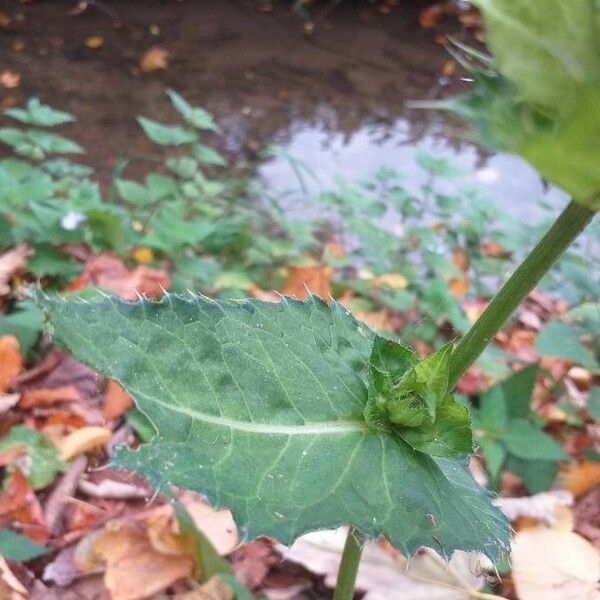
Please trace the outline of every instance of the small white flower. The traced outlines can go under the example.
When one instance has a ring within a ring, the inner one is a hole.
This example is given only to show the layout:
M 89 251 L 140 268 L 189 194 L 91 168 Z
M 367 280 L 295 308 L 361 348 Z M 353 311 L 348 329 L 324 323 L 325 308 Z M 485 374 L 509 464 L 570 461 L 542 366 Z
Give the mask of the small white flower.
M 496 182 L 499 178 L 499 172 L 494 168 L 489 166 L 477 170 L 475 174 L 475 178 L 480 182 L 486 184 L 491 184 Z
M 61 220 L 61 227 L 65 230 L 72 231 L 78 228 L 80 224 L 81 224 L 87 220 L 87 216 L 79 212 L 74 211 L 70 211 L 64 215 Z

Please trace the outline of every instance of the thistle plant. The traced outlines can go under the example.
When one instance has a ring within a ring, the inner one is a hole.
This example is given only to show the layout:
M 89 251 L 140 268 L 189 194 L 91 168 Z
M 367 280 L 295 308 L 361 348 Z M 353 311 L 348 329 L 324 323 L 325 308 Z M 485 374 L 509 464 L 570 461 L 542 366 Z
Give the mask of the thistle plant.
M 420 361 L 413 350 L 373 332 L 339 304 L 310 297 L 305 303 L 287 297 L 274 304 L 249 299 L 217 301 L 193 294 L 188 298 L 167 294 L 161 301 L 128 303 L 108 296 L 93 300 L 40 297 L 56 342 L 102 373 L 119 381 L 131 394 L 156 431 L 152 440 L 135 450 L 117 448 L 111 464 L 141 473 L 159 492 L 174 485 L 205 493 L 216 506 L 229 506 L 246 538 L 267 534 L 287 544 L 309 530 L 350 525 L 334 599 L 351 599 L 363 540 L 383 536 L 408 555 L 424 544 L 448 556 L 456 549 L 477 550 L 494 559 L 509 548 L 508 522 L 470 475 L 466 465 L 473 445 L 469 412 L 452 397 L 452 389 L 505 322 L 600 208 L 600 14 L 595 0 L 477 0 L 485 18 L 491 58 L 463 48 L 461 59 L 473 78 L 473 90 L 468 95 L 437 104 L 472 121 L 475 135 L 486 145 L 519 154 L 535 165 L 544 177 L 574 197 L 553 226 L 511 276 L 464 338 Z

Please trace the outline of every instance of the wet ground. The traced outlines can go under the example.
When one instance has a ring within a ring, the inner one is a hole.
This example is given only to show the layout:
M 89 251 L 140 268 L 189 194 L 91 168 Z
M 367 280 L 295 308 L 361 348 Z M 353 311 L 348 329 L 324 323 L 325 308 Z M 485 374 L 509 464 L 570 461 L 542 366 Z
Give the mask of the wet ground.
M 520 213 L 532 210 L 521 201 L 545 194 L 538 176 L 520 160 L 505 156 L 486 157 L 462 139 L 464 133 L 456 123 L 433 113 L 406 108 L 406 100 L 438 97 L 466 86 L 457 78 L 447 86 L 441 72 L 448 56 L 443 47 L 434 43 L 434 32 L 420 28 L 418 18 L 421 2 L 405 2 L 387 15 L 368 2 L 347 0 L 326 14 L 318 11 L 316 27 L 311 36 L 304 35 L 302 21 L 283 1 L 270 13 L 259 12 L 257 0 L 162 0 L 89 2 L 87 10 L 77 16 L 69 14 L 74 2 L 49 0 L 23 4 L 13 0 L 0 0 L 0 9 L 11 21 L 0 32 L 0 71 L 8 69 L 21 75 L 19 87 L 3 90 L 2 105 L 18 103 L 32 95 L 75 114 L 79 122 L 64 129 L 87 149 L 86 161 L 96 167 L 105 181 L 119 156 L 145 155 L 157 150 L 146 141 L 133 118 L 139 113 L 167 122 L 175 117 L 163 92 L 170 86 L 215 114 L 224 131 L 223 149 L 240 165 L 256 163 L 259 150 L 269 143 L 278 143 L 320 177 L 313 191 L 330 184 L 336 173 L 354 179 L 365 176 L 383 163 L 403 170 L 415 186 L 421 177 L 413 162 L 416 148 L 424 148 L 453 158 L 501 203 Z M 298 185 L 286 159 L 272 159 L 258 169 L 273 190 L 282 191 Z M 140 70 L 140 58 L 154 45 L 169 53 L 168 68 L 145 73 Z M 90 38 L 102 38 L 100 47 L 88 48 Z M 554 203 L 562 203 L 560 195 L 550 194 Z M 453 34 L 464 35 L 455 23 Z

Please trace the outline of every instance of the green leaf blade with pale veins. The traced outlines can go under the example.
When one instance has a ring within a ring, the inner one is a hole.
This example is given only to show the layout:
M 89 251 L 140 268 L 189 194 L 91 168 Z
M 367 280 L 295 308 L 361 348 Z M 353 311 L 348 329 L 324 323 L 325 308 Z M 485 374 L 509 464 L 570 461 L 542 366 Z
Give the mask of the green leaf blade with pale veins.
M 132 304 L 109 298 L 91 302 L 42 299 L 57 340 L 78 358 L 121 382 L 156 428 L 157 437 L 134 452 L 121 447 L 115 454 L 113 463 L 142 473 L 159 489 L 172 484 L 206 493 L 216 505 L 229 507 L 248 538 L 266 534 L 288 543 L 303 532 L 350 523 L 371 537 L 383 535 L 408 554 L 425 544 L 448 554 L 455 549 L 478 549 L 493 557 L 508 544 L 508 527 L 501 513 L 491 505 L 487 494 L 471 479 L 463 458 L 433 458 L 412 448 L 395 434 L 375 429 L 363 420 L 368 391 L 369 362 L 375 334 L 338 304 L 327 305 L 314 297 L 306 302 L 285 299 L 277 305 L 254 300 L 215 302 L 204 298 L 168 296 L 158 303 L 143 301 Z

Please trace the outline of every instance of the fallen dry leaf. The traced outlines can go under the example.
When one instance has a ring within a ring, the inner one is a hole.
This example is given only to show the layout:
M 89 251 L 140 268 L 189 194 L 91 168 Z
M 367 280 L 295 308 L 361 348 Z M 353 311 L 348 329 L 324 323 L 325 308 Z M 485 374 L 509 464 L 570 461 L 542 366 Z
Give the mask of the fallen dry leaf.
M 76 402 L 81 400 L 80 394 L 77 388 L 71 385 L 54 388 L 44 388 L 27 390 L 22 393 L 19 403 L 19 407 L 23 409 L 27 409 L 39 406 L 46 406 L 64 402 Z
M 410 560 L 400 555 L 392 556 L 375 542 L 367 542 L 364 548 L 356 583 L 357 589 L 365 591 L 364 600 L 440 600 L 469 600 L 474 597 L 471 592 L 481 589 L 486 582 L 486 573 L 493 565 L 481 554 L 455 551 L 448 563 L 432 549 L 422 547 Z M 325 584 L 334 588 L 347 529 L 341 528 L 334 531 L 323 531 L 311 533 L 300 537 L 289 550 L 280 547 L 285 558 L 303 565 L 311 571 L 325 576 Z
M 61 460 L 70 460 L 75 457 L 103 446 L 110 440 L 112 433 L 109 429 L 95 426 L 91 426 L 78 429 L 69 434 L 58 442 L 58 446 Z
M 233 591 L 220 577 L 215 575 L 202 585 L 198 585 L 196 589 L 184 592 L 173 596 L 174 600 L 234 600 L 235 595 Z
M 11 89 L 17 88 L 20 84 L 21 78 L 21 74 L 8 70 L 4 70 L 0 75 L 0 83 L 4 88 Z
M 103 415 L 106 420 L 116 419 L 123 415 L 123 413 L 133 406 L 133 398 L 114 380 L 109 378 L 105 392 L 105 400 L 103 410 Z
M 569 491 L 559 490 L 554 490 L 527 497 L 509 498 L 498 498 L 493 501 L 494 505 L 500 509 L 510 521 L 515 521 L 521 518 L 526 518 L 545 523 L 549 525 L 553 525 L 559 516 L 556 511 L 561 507 L 569 507 L 573 505 L 574 501 L 573 495 Z
M 91 49 L 97 49 L 101 47 L 104 43 L 104 38 L 99 35 L 93 35 L 87 37 L 85 41 L 85 46 Z
M 570 492 L 576 497 L 581 496 L 600 483 L 600 463 L 595 461 L 583 460 L 583 461 L 567 463 L 560 469 L 558 481 L 560 487 Z
M 13 335 L 0 336 L 0 394 L 4 394 L 12 386 L 12 381 L 23 368 L 23 358 L 20 351 L 19 340 Z
M 327 301 L 331 296 L 331 280 L 333 273 L 333 268 L 323 265 L 314 265 L 312 266 L 289 266 L 287 272 L 287 278 L 283 294 L 303 300 L 307 298 L 310 293 L 314 294 Z
M 142 56 L 139 61 L 140 69 L 144 72 L 149 72 L 157 70 L 163 70 L 168 68 L 169 52 L 165 49 L 158 46 L 151 46 Z
M 170 286 L 170 276 L 164 271 L 153 269 L 141 264 L 130 271 L 124 262 L 109 253 L 102 253 L 89 261 L 86 265 L 84 272 L 64 289 L 71 291 L 78 290 L 91 285 L 95 285 L 113 292 L 125 300 L 133 301 L 137 300 L 140 294 L 152 298 L 160 298 Z
M 123 499 L 140 498 L 148 498 L 148 490 L 139 486 L 129 483 L 106 479 L 98 483 L 95 483 L 86 479 L 81 479 L 78 483 L 78 487 L 80 491 L 89 496 L 103 498 Z
M 469 265 L 469 260 L 466 252 L 463 248 L 458 248 L 453 252 L 452 259 L 453 264 L 461 273 L 461 275 L 456 277 L 450 277 L 448 283 L 451 293 L 457 297 L 462 297 L 470 290 L 470 282 L 467 273 Z
M 26 588 L 22 585 L 12 572 L 5 559 L 0 555 L 0 598 L 3 600 L 25 600 L 29 595 Z
M 512 562 L 512 576 L 519 600 L 599 600 L 600 594 L 597 584 L 600 575 L 600 554 L 587 540 L 573 532 L 542 527 L 524 529 L 517 533 L 513 541 L 511 558 Z
M 19 468 L 15 469 L 0 495 L 0 517 L 11 518 L 22 534 L 41 544 L 47 543 L 49 533 L 39 501 L 24 474 Z
M 408 285 L 408 281 L 404 275 L 397 273 L 389 273 L 373 277 L 369 281 L 370 287 L 387 287 L 393 289 L 405 289 Z
M 26 245 L 21 245 L 0 255 L 0 297 L 7 295 L 10 291 L 10 287 L 9 283 L 11 279 L 25 268 L 27 260 L 33 253 L 32 249 Z
M 102 533 L 93 543 L 93 550 L 106 566 L 104 578 L 105 585 L 111 593 L 112 600 L 142 600 L 160 592 L 181 579 L 190 577 L 193 571 L 193 559 L 185 554 L 166 554 L 159 552 L 149 543 L 145 525 L 140 523 L 120 521 L 110 521 L 105 527 Z
M 0 393 L 0 417 L 4 415 L 12 408 L 17 404 L 20 398 L 20 393 L 14 393 L 8 394 Z M 1 363 L 1 357 L 0 360 Z

